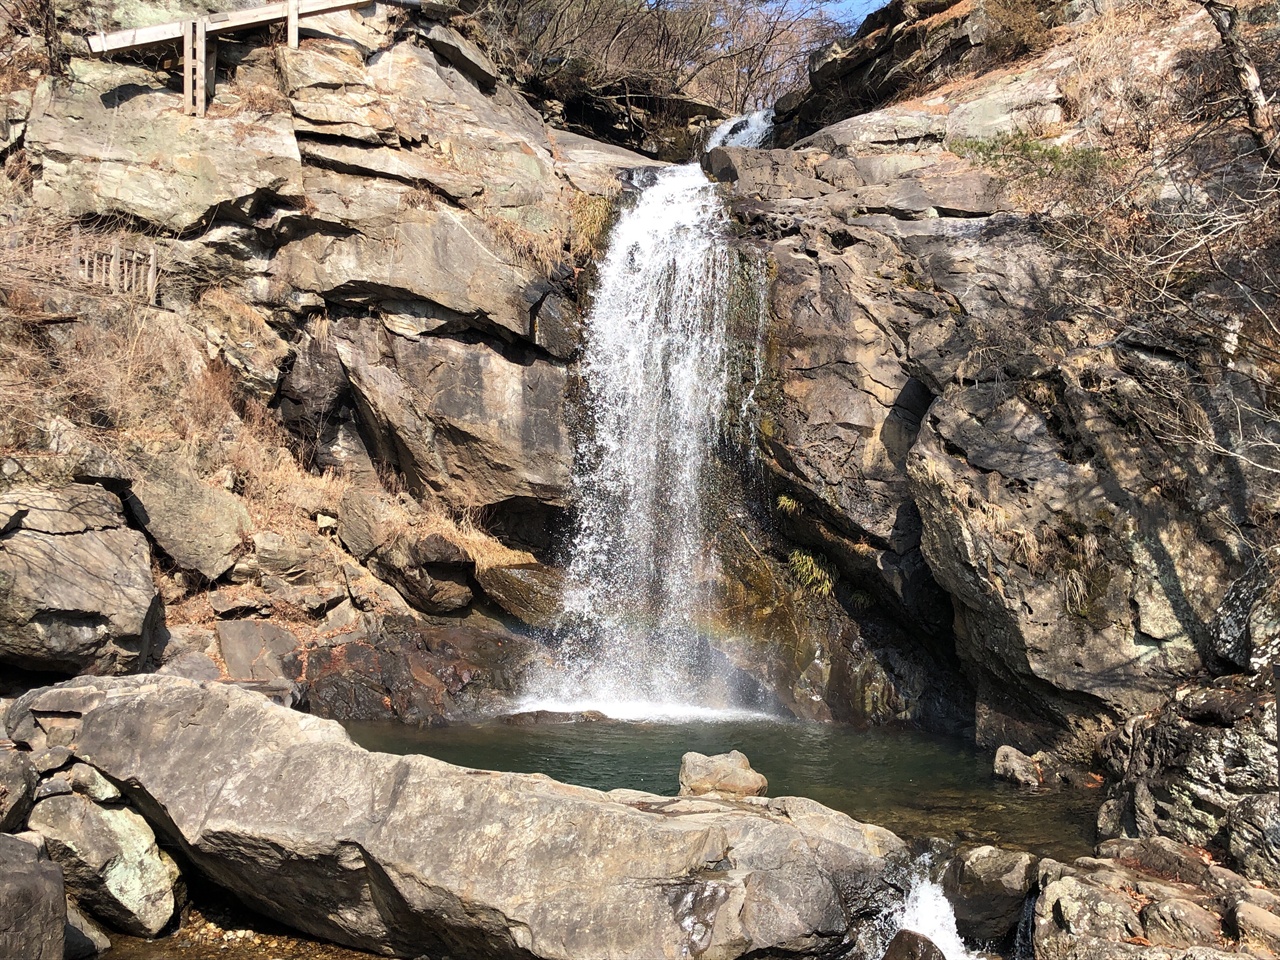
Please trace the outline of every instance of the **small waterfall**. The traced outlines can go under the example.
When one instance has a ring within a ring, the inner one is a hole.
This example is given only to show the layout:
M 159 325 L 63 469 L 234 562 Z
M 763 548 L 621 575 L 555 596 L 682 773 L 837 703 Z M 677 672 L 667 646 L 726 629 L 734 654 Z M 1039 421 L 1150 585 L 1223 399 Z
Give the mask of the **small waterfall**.
M 972 953 L 965 945 L 958 932 L 954 910 L 940 885 L 927 877 L 925 864 L 916 879 L 896 919 L 894 932 L 899 929 L 906 929 L 924 935 L 937 946 L 948 960 L 980 960 L 979 955 Z
M 774 115 L 772 108 L 760 110 L 745 116 L 732 118 L 718 126 L 709 139 L 705 149 L 709 151 L 715 147 L 724 146 L 759 147 L 764 143 L 771 133 Z
M 727 241 L 724 203 L 696 162 L 659 170 L 631 208 L 623 211 L 612 233 L 588 317 L 582 369 L 586 421 L 579 436 L 575 472 L 575 524 L 569 553 L 557 668 L 530 679 L 534 700 L 524 708 L 599 709 L 617 718 L 691 717 L 722 712 L 733 698 L 717 684 L 698 625 L 709 611 L 716 560 L 707 547 L 713 462 L 731 392 L 729 327 L 738 257 Z M 724 123 L 711 140 L 737 145 L 768 134 L 764 114 Z

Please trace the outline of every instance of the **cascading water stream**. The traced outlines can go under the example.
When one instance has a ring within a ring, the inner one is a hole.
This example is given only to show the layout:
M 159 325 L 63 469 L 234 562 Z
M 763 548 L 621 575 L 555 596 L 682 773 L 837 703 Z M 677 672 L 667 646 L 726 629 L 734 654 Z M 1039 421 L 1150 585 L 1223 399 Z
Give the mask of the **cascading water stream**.
M 729 394 L 729 312 L 737 257 L 726 240 L 726 208 L 696 162 L 659 170 L 613 229 L 589 315 L 582 369 L 588 423 L 579 438 L 575 471 L 576 519 L 568 560 L 558 667 L 534 678 L 527 708 L 599 709 L 620 720 L 724 714 L 732 699 L 708 667 L 706 645 L 696 626 L 709 609 L 715 558 L 707 547 L 708 493 L 716 447 Z M 762 113 L 725 122 L 711 138 L 716 145 L 756 145 L 768 132 L 768 115 Z

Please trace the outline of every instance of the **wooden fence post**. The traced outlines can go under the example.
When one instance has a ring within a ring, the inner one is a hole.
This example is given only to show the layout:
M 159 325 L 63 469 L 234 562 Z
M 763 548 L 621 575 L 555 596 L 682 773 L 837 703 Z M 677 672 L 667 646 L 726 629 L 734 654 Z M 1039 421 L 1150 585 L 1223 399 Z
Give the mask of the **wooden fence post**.
M 153 244 L 150 253 L 150 259 L 147 282 L 148 282 L 148 298 L 151 305 L 157 304 L 157 285 L 158 275 L 156 250 Z
M 208 51 L 207 36 L 207 21 L 204 17 L 196 21 L 195 32 L 195 81 L 196 103 L 195 116 L 204 117 L 206 113 L 208 98 L 207 56 Z
M 296 50 L 299 46 L 299 0 L 287 0 L 287 33 L 288 47 Z
M 195 58 L 194 54 L 195 46 L 195 26 L 193 21 L 188 20 L 183 22 L 183 83 L 184 113 L 191 115 L 195 113 Z
M 117 239 L 113 244 L 110 264 L 108 285 L 114 291 L 119 290 L 120 284 L 120 259 L 121 255 L 120 244 Z
M 79 280 L 81 275 L 80 264 L 80 228 L 78 224 L 73 226 L 72 231 L 72 240 L 70 258 L 70 276 L 74 279 Z

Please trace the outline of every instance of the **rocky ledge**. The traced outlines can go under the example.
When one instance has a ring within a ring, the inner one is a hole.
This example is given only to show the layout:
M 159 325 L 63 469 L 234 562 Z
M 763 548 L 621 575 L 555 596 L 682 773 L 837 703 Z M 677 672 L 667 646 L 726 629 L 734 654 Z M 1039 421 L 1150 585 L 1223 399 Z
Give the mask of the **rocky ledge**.
M 663 797 L 630 790 L 599 791 L 562 784 L 545 777 L 469 770 L 424 757 L 370 753 L 352 743 L 338 724 L 294 712 L 233 686 L 162 676 L 78 679 L 23 695 L 7 712 L 7 727 L 17 744 L 79 761 L 115 784 L 186 869 L 194 869 L 262 914 L 325 940 L 395 956 L 598 957 L 880 956 L 876 920 L 901 901 L 906 883 L 906 845 L 888 830 L 863 824 L 803 798 L 722 800 Z M 41 799 L 30 818 L 52 829 L 39 814 L 52 800 Z M 55 859 L 64 859 L 60 845 L 48 844 Z

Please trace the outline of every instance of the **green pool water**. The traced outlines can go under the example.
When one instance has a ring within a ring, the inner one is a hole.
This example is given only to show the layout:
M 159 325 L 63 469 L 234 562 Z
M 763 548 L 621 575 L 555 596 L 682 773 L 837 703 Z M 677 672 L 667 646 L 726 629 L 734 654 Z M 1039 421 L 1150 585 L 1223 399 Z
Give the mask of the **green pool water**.
M 808 796 L 859 820 L 880 824 L 908 838 L 937 837 L 995 843 L 1069 860 L 1092 852 L 1096 811 L 1101 798 L 1096 789 L 1030 793 L 992 778 L 990 756 L 953 740 L 910 731 L 877 729 L 862 731 L 844 727 L 758 720 L 666 723 L 610 722 L 517 726 L 494 723 L 421 730 L 396 724 L 349 723 L 350 736 L 368 749 L 397 754 L 422 754 L 467 767 L 516 772 L 540 772 L 565 782 L 601 789 L 632 788 L 671 796 L 677 792 L 680 757 L 688 750 L 712 755 L 738 749 L 769 779 L 769 794 Z

